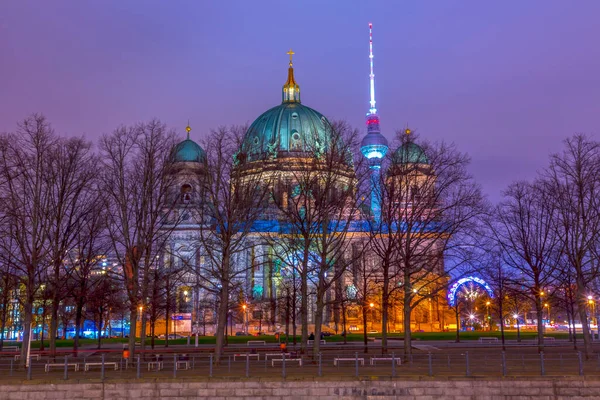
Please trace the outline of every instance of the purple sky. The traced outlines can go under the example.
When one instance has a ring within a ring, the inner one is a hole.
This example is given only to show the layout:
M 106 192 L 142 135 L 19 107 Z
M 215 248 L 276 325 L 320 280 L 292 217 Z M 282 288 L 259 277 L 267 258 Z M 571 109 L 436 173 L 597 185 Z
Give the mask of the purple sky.
M 385 136 L 392 140 L 394 131 L 408 125 L 427 139 L 453 141 L 473 158 L 472 171 L 494 201 L 504 187 L 515 179 L 530 178 L 547 163 L 548 154 L 560 150 L 562 139 L 576 132 L 598 136 L 600 108 L 600 0 L 423 1 L 212 1 L 4 0 L 0 2 L 0 131 L 14 130 L 16 122 L 32 112 L 44 113 L 59 133 L 96 138 L 118 126 L 157 117 L 183 134 L 189 117 L 195 140 L 217 125 L 251 122 L 262 112 L 280 102 L 280 89 L 286 78 L 288 48 L 295 49 L 296 78 L 301 87 L 303 103 L 334 119 L 344 119 L 365 131 L 364 116 L 368 109 L 368 22 L 373 22 L 377 103 Z

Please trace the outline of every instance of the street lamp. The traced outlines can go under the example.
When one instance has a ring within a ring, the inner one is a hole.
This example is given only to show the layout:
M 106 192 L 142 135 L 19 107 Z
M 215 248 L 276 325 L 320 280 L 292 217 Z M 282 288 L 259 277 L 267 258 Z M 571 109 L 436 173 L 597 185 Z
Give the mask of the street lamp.
M 594 336 L 593 333 L 592 327 L 594 316 L 595 303 L 594 302 L 592 294 L 587 296 L 588 302 L 588 304 L 590 312 L 590 317 L 589 328 L 592 333 L 592 337 Z
M 247 309 L 247 305 L 245 304 L 242 305 L 243 311 L 243 317 L 245 321 L 244 320 L 245 331 L 246 336 L 248 333 L 248 326 Z
M 515 313 L 513 316 L 513 317 L 516 321 L 517 327 L 517 341 L 520 342 L 520 329 L 519 318 L 518 314 Z
M 474 322 L 473 322 L 475 318 L 475 315 L 470 313 L 469 318 L 471 325 L 472 330 L 474 330 Z
M 369 305 L 370 309 L 371 313 L 370 311 L 371 317 L 371 330 L 373 330 L 373 310 L 375 305 L 372 301 Z
M 487 321 L 488 326 L 488 330 L 491 331 L 491 320 L 489 310 L 489 306 L 490 308 L 491 302 L 489 301 L 486 302 Z

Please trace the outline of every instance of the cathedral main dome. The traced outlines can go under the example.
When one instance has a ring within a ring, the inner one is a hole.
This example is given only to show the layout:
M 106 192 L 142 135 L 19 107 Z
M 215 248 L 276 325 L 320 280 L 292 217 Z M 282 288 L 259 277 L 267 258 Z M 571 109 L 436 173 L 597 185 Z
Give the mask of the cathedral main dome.
M 331 127 L 327 119 L 317 111 L 298 102 L 286 102 L 272 108 L 261 115 L 252 123 L 245 135 L 241 148 L 248 162 L 293 156 L 301 156 L 305 153 L 315 153 L 323 150 L 330 140 L 330 133 Z
M 290 59 L 288 74 L 288 78 L 282 89 L 282 104 L 272 108 L 260 115 L 250 126 L 245 135 L 237 157 L 239 163 L 290 157 L 309 157 L 323 153 L 331 141 L 331 126 L 328 120 L 319 112 L 302 104 L 300 100 L 300 89 L 294 78 L 293 64 L 291 58 L 293 52 L 289 51 Z

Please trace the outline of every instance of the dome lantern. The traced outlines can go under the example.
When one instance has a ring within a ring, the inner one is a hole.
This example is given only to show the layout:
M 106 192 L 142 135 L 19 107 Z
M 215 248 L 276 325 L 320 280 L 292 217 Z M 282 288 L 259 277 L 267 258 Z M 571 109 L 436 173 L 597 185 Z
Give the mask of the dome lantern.
M 300 92 L 299 85 L 295 82 L 293 66 L 292 57 L 295 53 L 291 49 L 286 53 L 289 55 L 290 61 L 289 59 L 288 77 L 286 82 L 283 86 L 283 90 L 282 97 L 283 103 L 300 103 Z

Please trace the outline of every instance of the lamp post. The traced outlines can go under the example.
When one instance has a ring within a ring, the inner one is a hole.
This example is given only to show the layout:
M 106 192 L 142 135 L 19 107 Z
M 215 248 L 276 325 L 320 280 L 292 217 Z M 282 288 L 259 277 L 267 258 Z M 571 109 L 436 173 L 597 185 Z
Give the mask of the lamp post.
M 492 302 L 488 301 L 486 303 L 486 311 L 487 317 L 488 331 L 491 331 L 491 319 L 489 311 L 489 306 L 490 308 L 491 303 Z
M 593 337 L 593 331 L 592 327 L 594 316 L 594 312 L 595 304 L 593 298 L 593 296 L 589 295 L 587 297 L 588 301 L 589 313 L 590 316 L 589 321 L 589 328 L 592 333 L 592 339 Z
M 243 311 L 243 315 L 245 332 L 244 332 L 247 336 L 248 332 L 248 326 L 247 309 L 247 305 L 245 304 L 242 305 Z
M 472 330 L 474 330 L 474 322 L 473 322 L 475 318 L 475 315 L 474 314 L 470 314 L 469 317 L 470 322 Z
M 520 329 L 519 318 L 518 314 L 514 314 L 513 317 L 516 321 L 517 327 L 517 341 L 520 342 Z
M 138 308 L 139 312 L 140 330 L 138 331 L 136 328 L 136 333 L 139 332 L 141 337 L 141 332 L 143 320 L 143 305 L 140 305 Z M 131 330 L 131 325 L 130 327 L 130 332 Z
M 370 309 L 371 319 L 370 317 L 371 321 L 371 330 L 373 330 L 373 310 L 375 305 L 372 301 L 369 305 Z

